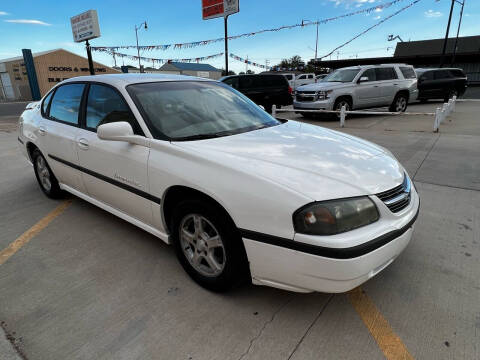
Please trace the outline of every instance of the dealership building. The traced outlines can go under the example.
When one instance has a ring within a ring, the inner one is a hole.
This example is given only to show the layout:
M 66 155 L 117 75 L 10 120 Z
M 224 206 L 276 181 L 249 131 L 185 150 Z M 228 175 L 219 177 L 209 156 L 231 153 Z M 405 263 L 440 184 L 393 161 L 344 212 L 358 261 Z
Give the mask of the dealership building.
M 394 55 L 389 57 L 367 58 L 343 59 L 339 60 L 313 59 L 308 63 L 318 67 L 334 69 L 350 66 L 395 63 L 404 63 L 412 65 L 417 68 L 426 67 L 438 67 L 442 61 L 442 55 L 444 39 L 432 39 L 428 40 L 401 42 L 397 43 Z M 445 57 L 443 58 L 444 66 L 460 68 L 464 70 L 470 83 L 480 84 L 480 36 L 459 37 L 457 42 L 455 38 L 448 38 Z M 456 45 L 456 52 L 453 51 Z
M 56 84 L 66 79 L 78 76 L 90 74 L 87 59 L 64 49 L 56 49 L 32 54 L 33 61 L 30 66 L 28 60 L 23 56 L 0 60 L 0 101 L 25 101 L 32 100 L 32 88 L 31 90 L 32 77 L 36 79 L 40 96 L 44 95 Z M 95 73 L 101 74 L 116 73 L 120 71 L 102 64 L 94 62 Z

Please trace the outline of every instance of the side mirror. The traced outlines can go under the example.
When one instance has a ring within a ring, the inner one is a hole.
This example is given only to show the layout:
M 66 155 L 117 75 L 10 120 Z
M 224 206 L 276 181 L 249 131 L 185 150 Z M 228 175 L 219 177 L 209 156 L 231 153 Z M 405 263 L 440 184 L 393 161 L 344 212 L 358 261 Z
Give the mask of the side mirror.
M 358 83 L 367 82 L 369 81 L 369 78 L 365 76 L 363 76 L 359 79 Z
M 263 105 L 258 105 L 261 109 L 265 111 L 265 109 Z
M 134 135 L 133 130 L 131 126 L 128 122 L 123 121 L 121 122 L 115 122 L 103 124 L 97 127 L 97 136 L 99 139 L 111 141 L 123 141 L 142 146 L 148 146 L 148 142 L 146 138 L 142 136 Z

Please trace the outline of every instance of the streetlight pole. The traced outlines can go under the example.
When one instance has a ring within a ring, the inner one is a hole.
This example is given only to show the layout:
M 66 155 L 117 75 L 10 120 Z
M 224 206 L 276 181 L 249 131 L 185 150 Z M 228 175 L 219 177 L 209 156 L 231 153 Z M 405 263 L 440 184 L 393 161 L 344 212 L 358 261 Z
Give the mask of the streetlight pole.
M 317 70 L 317 58 L 318 42 L 318 27 L 319 23 L 317 18 L 316 27 L 316 38 L 315 55 L 314 64 L 315 74 Z
M 447 44 L 449 33 L 451 22 L 453 10 L 454 8 L 455 0 L 452 0 L 449 16 L 446 32 L 446 33 L 444 41 L 442 53 L 440 67 L 443 67 L 445 61 L 445 57 Z
M 136 42 L 137 50 L 138 60 L 139 68 L 139 72 L 141 72 L 141 65 L 139 49 L 138 34 L 138 30 L 141 29 L 142 25 L 143 25 L 145 30 L 147 30 L 147 24 L 145 20 L 144 22 L 139 25 L 138 28 L 135 24 Z
M 457 49 L 459 34 L 462 21 L 464 8 L 465 0 L 463 0 L 461 4 L 461 9 L 459 22 L 457 32 L 454 48 L 451 63 L 452 68 L 455 60 Z
M 229 66 L 228 59 L 229 56 L 228 51 L 228 16 L 230 15 L 226 15 L 224 18 L 224 24 L 225 42 L 225 76 L 228 76 L 229 71 L 228 64 Z

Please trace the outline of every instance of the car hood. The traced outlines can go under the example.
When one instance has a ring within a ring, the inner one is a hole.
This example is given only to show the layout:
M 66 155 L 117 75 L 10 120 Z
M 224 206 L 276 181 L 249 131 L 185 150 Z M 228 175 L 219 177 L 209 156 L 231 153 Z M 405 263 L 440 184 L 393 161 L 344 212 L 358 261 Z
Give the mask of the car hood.
M 174 142 L 175 145 L 189 149 L 191 153 L 214 162 L 221 166 L 227 166 L 289 188 L 315 200 L 320 200 L 373 194 L 393 188 L 403 182 L 404 170 L 395 158 L 386 150 L 365 140 L 317 126 L 294 121 L 289 121 L 281 125 L 226 137 L 198 141 Z
M 349 82 L 348 83 L 336 82 L 322 82 L 324 81 L 320 82 L 304 85 L 297 87 L 296 91 L 311 91 L 328 90 L 332 90 L 347 87 L 351 87 L 353 83 Z

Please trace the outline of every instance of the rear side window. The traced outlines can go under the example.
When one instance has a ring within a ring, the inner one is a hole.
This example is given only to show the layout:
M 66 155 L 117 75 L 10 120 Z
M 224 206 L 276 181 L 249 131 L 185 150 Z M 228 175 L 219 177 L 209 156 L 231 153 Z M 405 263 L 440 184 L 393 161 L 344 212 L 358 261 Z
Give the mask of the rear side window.
M 89 91 L 87 103 L 86 118 L 86 126 L 90 129 L 96 129 L 99 125 L 107 123 L 125 121 L 130 123 L 135 134 L 139 135 L 143 135 L 143 133 L 125 101 L 115 90 L 109 87 L 100 85 L 91 85 Z
M 408 67 L 400 67 L 400 69 L 405 79 L 415 79 L 416 77 L 415 71 L 412 68 Z
M 293 76 L 290 74 L 286 74 L 288 75 L 284 75 L 287 79 L 288 80 L 293 80 Z
M 288 86 L 288 83 L 284 77 L 280 75 L 266 75 L 258 77 L 262 79 L 261 80 L 262 84 L 267 87 L 280 87 L 284 86 L 284 87 Z
M 53 119 L 72 124 L 78 125 L 78 116 L 82 95 L 85 85 L 83 84 L 68 84 L 59 87 L 55 92 L 51 103 L 49 116 Z
M 250 89 L 256 87 L 260 84 L 254 84 L 254 77 L 252 76 L 244 76 L 240 77 L 240 87 L 243 89 Z
M 453 69 L 449 71 L 451 72 L 449 73 L 451 73 L 453 77 L 461 77 L 461 78 L 465 77 L 465 75 L 462 70 L 458 69 Z
M 313 75 L 308 75 L 308 79 L 313 79 Z
M 46 96 L 42 104 L 42 115 L 47 116 L 48 114 L 47 115 L 48 106 L 50 102 L 53 92 L 53 91 Z
M 398 77 L 394 69 L 394 68 L 387 67 L 383 67 L 381 68 L 377 68 L 375 69 L 376 75 L 376 79 L 377 81 L 388 80 L 393 80 L 398 78 Z
M 434 71 L 434 79 L 437 80 L 443 79 L 447 79 L 451 78 L 450 72 L 447 70 L 437 70 L 439 71 Z
M 297 79 L 306 79 L 306 75 L 302 75 Z

